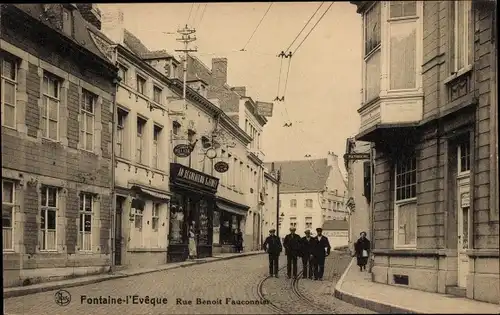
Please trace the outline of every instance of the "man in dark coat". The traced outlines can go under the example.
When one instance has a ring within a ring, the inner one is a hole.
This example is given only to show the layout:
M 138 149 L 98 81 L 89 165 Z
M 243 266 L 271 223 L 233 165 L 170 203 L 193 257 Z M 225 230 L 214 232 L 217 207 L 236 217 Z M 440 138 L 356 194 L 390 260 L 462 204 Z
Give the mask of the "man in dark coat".
M 327 237 L 322 235 L 322 231 L 321 227 L 316 229 L 317 235 L 315 238 L 315 244 L 313 253 L 314 263 L 314 280 L 322 280 L 324 272 L 325 259 L 330 253 L 331 247 L 329 241 Z
M 301 239 L 299 235 L 295 234 L 295 227 L 290 227 L 290 234 L 287 235 L 284 240 L 283 245 L 285 249 L 285 253 L 287 257 L 287 274 L 288 278 L 291 278 L 293 272 L 293 277 L 296 278 L 297 276 L 297 258 L 300 254 Z
M 307 278 L 312 279 L 313 277 L 313 249 L 315 245 L 315 239 L 311 235 L 310 230 L 305 230 L 305 236 L 301 240 L 301 251 L 303 271 L 303 279 Z
M 269 254 L 269 272 L 271 277 L 274 276 L 278 279 L 278 272 L 279 256 L 282 250 L 281 241 L 279 237 L 275 235 L 275 229 L 272 229 L 269 231 L 270 235 L 266 239 L 263 245 L 264 250 Z

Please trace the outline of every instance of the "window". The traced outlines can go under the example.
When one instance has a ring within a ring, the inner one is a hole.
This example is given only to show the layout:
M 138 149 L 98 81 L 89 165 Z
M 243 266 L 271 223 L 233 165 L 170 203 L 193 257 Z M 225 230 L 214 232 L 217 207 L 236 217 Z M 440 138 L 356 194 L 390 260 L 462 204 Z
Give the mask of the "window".
M 134 209 L 134 221 L 135 229 L 142 231 L 143 215 L 143 210 L 139 209 Z
M 73 19 L 72 12 L 69 10 L 64 8 L 63 11 L 63 31 L 66 35 L 73 36 Z
M 312 217 L 305 217 L 305 225 L 306 229 L 312 229 Z
M 305 207 L 310 208 L 314 207 L 313 206 L 313 200 L 311 199 L 306 199 L 305 202 Z
M 78 247 L 80 251 L 92 251 L 92 228 L 93 206 L 93 198 L 91 194 L 86 193 L 82 193 L 80 196 L 79 232 L 78 235 Z
M 369 9 L 365 15 L 365 19 L 364 24 L 365 28 L 364 32 L 365 36 L 364 42 L 365 48 L 365 56 L 369 54 L 380 45 L 381 41 L 381 28 L 380 23 L 381 19 L 380 10 L 380 3 L 376 3 L 371 9 Z
M 145 120 L 141 118 L 137 118 L 137 127 L 136 148 L 136 162 L 139 163 L 143 163 L 144 155 L 143 157 L 144 143 L 144 131 L 146 123 L 146 121 Z
M 119 157 L 124 157 L 124 147 L 123 149 L 124 141 L 124 134 L 125 124 L 128 113 L 122 109 L 118 108 L 117 111 L 117 122 L 116 151 L 116 155 Z
M 1 92 L 2 116 L 2 125 L 7 127 L 16 128 L 16 108 L 17 74 L 17 64 L 12 60 L 4 59 L 4 58 L 0 60 L 2 65 L 1 80 L 1 84 L 0 88 Z
M 416 8 L 416 1 L 391 1 L 390 4 L 390 17 L 393 18 L 398 18 L 402 17 L 415 16 L 417 15 Z
M 397 163 L 395 173 L 396 178 L 395 183 L 396 196 L 395 209 L 395 221 L 394 219 L 395 235 L 395 248 L 402 248 L 413 247 L 416 245 L 417 223 L 416 184 L 417 186 L 416 173 L 416 157 L 413 156 Z
M 470 141 L 468 137 L 467 136 L 466 140 L 461 142 L 458 146 L 457 150 L 458 150 L 457 154 L 458 158 L 458 165 L 459 173 L 466 173 L 470 171 Z
M 470 42 L 471 40 L 469 32 L 469 24 L 471 13 L 471 1 L 454 1 L 452 4 L 453 28 L 452 32 L 453 36 L 452 65 L 452 72 L 456 73 L 470 64 L 471 62 Z
M 160 126 L 156 125 L 154 125 L 153 140 L 153 167 L 158 169 L 159 167 L 159 150 L 158 146 L 161 133 L 162 129 Z
M 172 126 L 172 133 L 175 135 L 179 135 L 179 133 L 181 125 L 179 122 L 175 121 L 173 121 Z
M 45 251 L 56 250 L 56 244 L 57 222 L 56 222 L 58 207 L 58 188 L 54 187 L 44 186 L 41 192 L 41 211 L 40 218 L 41 216 L 40 229 L 40 237 L 39 242 L 40 250 Z
M 136 77 L 136 90 L 141 94 L 145 94 L 146 80 L 142 77 L 138 75 Z
M 93 94 L 83 89 L 82 97 L 81 112 L 81 140 L 80 142 L 85 150 L 93 151 L 94 139 L 94 132 L 95 114 L 94 114 L 96 99 L 97 97 Z
M 295 217 L 290 217 L 290 228 L 292 227 L 296 228 L 297 226 L 297 218 Z
M 154 102 L 161 104 L 162 102 L 162 89 L 156 86 L 155 85 L 153 88 L 153 98 Z
M 127 84 L 128 84 L 128 69 L 124 66 L 120 64 L 118 66 L 118 75 L 121 79 L 122 83 Z
M 57 79 L 47 74 L 45 74 L 43 78 L 43 95 L 42 118 L 42 127 L 43 137 L 53 140 L 58 140 L 58 122 L 59 114 L 60 92 L 60 81 Z
M 290 202 L 290 207 L 292 208 L 296 208 L 297 206 L 297 200 L 295 199 L 291 199 Z
M 152 216 L 152 230 L 156 232 L 158 231 L 159 221 L 159 214 L 160 204 L 156 203 L 154 205 L 153 203 Z
M 12 181 L 2 180 L 2 215 L 3 237 L 3 250 L 13 250 L 13 239 L 14 235 L 13 232 L 14 224 L 15 202 L 16 198 L 15 193 L 15 183 Z

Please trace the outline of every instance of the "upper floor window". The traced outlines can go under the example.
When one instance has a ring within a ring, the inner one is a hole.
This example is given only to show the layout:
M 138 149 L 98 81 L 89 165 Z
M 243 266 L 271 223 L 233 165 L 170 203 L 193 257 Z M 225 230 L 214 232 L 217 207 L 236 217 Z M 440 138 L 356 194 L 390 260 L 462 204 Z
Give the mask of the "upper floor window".
M 16 198 L 15 183 L 12 181 L 2 179 L 2 212 L 3 242 L 3 250 L 13 250 L 14 241 L 13 240 L 14 235 L 13 231 L 14 227 L 14 222 L 15 204 Z
M 312 229 L 312 217 L 305 217 L 305 225 L 306 229 Z
M 416 1 L 391 1 L 390 4 L 390 17 L 393 18 L 407 17 L 411 16 L 415 16 L 417 15 L 416 8 Z
M 125 135 L 124 134 L 126 119 L 128 115 L 128 112 L 119 108 L 117 110 L 117 124 L 116 145 L 116 155 L 119 157 L 124 157 L 124 139 Z
M 364 31 L 365 41 L 365 56 L 369 54 L 380 45 L 381 41 L 381 26 L 380 3 L 376 3 L 366 12 L 365 17 L 364 25 L 365 27 Z
M 305 202 L 305 207 L 310 208 L 314 207 L 313 206 L 313 200 L 311 199 L 306 199 Z
M 458 165 L 459 173 L 465 173 L 470 171 L 470 141 L 469 136 L 462 141 L 460 143 L 458 146 L 458 150 L 457 154 L 458 158 Z
M 0 88 L 1 92 L 1 97 L 2 125 L 7 127 L 16 128 L 16 108 L 17 74 L 17 64 L 14 60 L 3 57 L 1 60 L 2 71 L 1 74 L 1 84 Z
M 297 218 L 295 217 L 290 217 L 290 227 L 293 228 L 291 227 L 296 228 L 297 226 Z
M 297 207 L 297 200 L 295 199 L 291 199 L 290 202 L 290 207 L 295 208 Z
M 460 1 L 453 1 L 452 6 L 452 11 L 453 27 L 452 31 L 453 37 L 452 44 L 452 72 L 456 73 L 470 64 L 472 55 L 471 50 L 469 27 L 471 16 L 471 1 L 466 1 L 462 0 Z
M 81 115 L 81 120 L 80 124 L 81 130 L 81 135 L 80 142 L 85 150 L 93 151 L 94 139 L 95 109 L 96 101 L 97 97 L 93 93 L 83 90 L 82 94 Z
M 71 11 L 65 8 L 63 8 L 63 31 L 66 35 L 73 36 L 73 16 Z
M 416 158 L 414 156 L 405 161 L 398 162 L 396 166 L 396 201 L 405 200 L 409 199 L 416 198 L 416 188 L 417 184 L 416 175 Z
M 175 121 L 173 121 L 172 126 L 172 131 L 173 135 L 179 135 L 180 127 L 181 129 L 181 124 L 179 122 Z
M 136 90 L 141 94 L 145 94 L 146 86 L 146 79 L 139 75 L 137 75 L 136 78 Z
M 154 86 L 153 89 L 153 98 L 154 102 L 161 104 L 162 102 L 162 89 L 156 86 Z
M 152 163 L 154 168 L 159 168 L 159 148 L 158 146 L 160 137 L 162 130 L 162 128 L 160 126 L 156 125 L 154 125 L 153 138 L 153 156 Z
M 44 74 L 43 81 L 43 97 L 42 114 L 41 125 L 43 137 L 53 140 L 58 140 L 59 133 L 58 129 L 59 117 L 60 95 L 60 80 L 49 74 Z
M 124 65 L 120 64 L 118 64 L 118 75 L 120 78 L 122 83 L 127 84 L 128 84 L 128 70 Z
M 146 120 L 143 119 L 138 117 L 137 120 L 137 127 L 136 148 L 136 162 L 139 163 L 144 163 L 144 141 L 144 133 L 146 124 Z
M 151 226 L 153 231 L 156 232 L 158 231 L 159 223 L 159 218 L 160 208 L 161 204 L 157 203 L 155 203 L 153 204 L 152 215 L 152 222 Z

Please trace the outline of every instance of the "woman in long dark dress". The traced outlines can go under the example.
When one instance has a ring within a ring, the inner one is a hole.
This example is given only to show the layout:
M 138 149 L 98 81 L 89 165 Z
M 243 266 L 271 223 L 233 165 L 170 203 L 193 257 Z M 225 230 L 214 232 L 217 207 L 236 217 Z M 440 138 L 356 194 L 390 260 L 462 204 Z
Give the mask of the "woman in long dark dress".
M 360 270 L 360 271 L 365 270 L 366 270 L 366 267 L 368 260 L 370 249 L 370 242 L 366 237 L 366 232 L 360 232 L 360 237 L 356 242 L 354 248 L 355 246 L 355 252 L 357 259 L 357 265 L 359 266 Z

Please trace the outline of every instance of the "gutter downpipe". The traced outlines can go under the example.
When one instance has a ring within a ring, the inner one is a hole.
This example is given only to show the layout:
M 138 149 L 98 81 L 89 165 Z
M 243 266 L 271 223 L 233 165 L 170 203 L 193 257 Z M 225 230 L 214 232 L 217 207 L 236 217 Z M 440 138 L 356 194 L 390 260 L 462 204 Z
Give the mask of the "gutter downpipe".
M 117 110 L 117 105 L 116 101 L 120 78 L 115 78 L 113 81 L 114 87 L 114 91 L 112 94 L 112 122 L 111 145 L 111 174 L 112 178 L 111 187 L 111 196 L 112 200 L 111 213 L 111 234 L 110 238 L 111 242 L 111 266 L 110 270 L 114 271 L 116 266 L 115 255 L 117 249 L 116 246 L 115 235 L 116 237 L 116 209 L 115 168 L 115 140 L 116 132 Z M 114 48 L 113 56 L 115 59 L 114 61 L 116 66 L 118 54 L 118 48 L 117 44 Z

